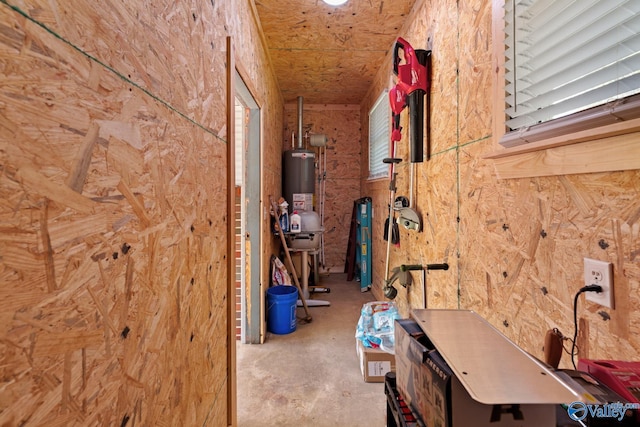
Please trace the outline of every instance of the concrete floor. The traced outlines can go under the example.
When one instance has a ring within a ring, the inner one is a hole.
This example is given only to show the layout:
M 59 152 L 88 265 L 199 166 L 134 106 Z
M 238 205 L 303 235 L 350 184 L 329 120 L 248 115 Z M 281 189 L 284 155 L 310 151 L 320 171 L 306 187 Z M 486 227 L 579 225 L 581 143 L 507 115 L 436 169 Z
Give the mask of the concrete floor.
M 271 426 L 311 426 L 315 427 L 360 426 L 373 427 L 386 425 L 386 404 L 383 383 L 365 383 L 362 378 L 356 353 L 355 331 L 362 305 L 374 298 L 370 292 L 361 293 L 358 281 L 346 282 L 346 274 L 332 274 L 321 278 L 320 285 L 330 287 L 330 293 L 314 293 L 311 298 L 331 301 L 330 307 L 308 307 L 313 319 L 311 323 L 298 322 L 296 331 L 286 335 L 267 334 L 266 343 L 261 345 L 237 344 L 238 425 L 242 427 Z M 305 316 L 301 307 L 297 309 L 298 319 Z

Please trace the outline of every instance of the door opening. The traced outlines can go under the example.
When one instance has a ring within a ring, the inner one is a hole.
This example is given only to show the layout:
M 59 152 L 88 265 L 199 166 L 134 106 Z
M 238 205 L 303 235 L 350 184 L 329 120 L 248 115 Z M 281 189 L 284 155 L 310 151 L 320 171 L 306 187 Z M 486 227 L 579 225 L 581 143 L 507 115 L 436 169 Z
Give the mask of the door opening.
M 234 241 L 235 249 L 235 295 L 234 293 L 236 311 L 235 322 L 235 332 L 236 340 L 243 341 L 245 324 L 244 319 L 244 313 L 246 309 L 245 286 L 246 283 L 245 272 L 246 255 L 245 224 L 246 209 L 243 209 L 244 191 L 244 154 L 246 150 L 245 129 L 248 116 L 247 109 L 236 96 L 235 101 L 235 177 L 235 237 Z
M 261 185 L 260 172 L 261 168 L 260 125 L 260 110 L 254 98 L 236 71 L 235 85 L 236 89 L 235 110 L 236 197 L 236 270 L 236 338 L 245 343 L 260 343 L 262 339 L 261 334 L 262 304 L 260 279 L 261 275 Z

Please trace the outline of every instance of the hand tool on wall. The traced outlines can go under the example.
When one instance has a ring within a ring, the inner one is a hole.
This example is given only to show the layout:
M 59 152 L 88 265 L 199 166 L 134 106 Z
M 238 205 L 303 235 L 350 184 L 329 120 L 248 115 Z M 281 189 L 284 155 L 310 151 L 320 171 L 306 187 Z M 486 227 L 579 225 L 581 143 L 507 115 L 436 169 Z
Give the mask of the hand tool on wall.
M 385 223 L 385 240 L 387 240 L 386 258 L 385 265 L 385 278 L 388 278 L 389 272 L 389 266 L 391 243 L 398 244 L 399 242 L 399 232 L 397 228 L 397 224 L 395 221 L 394 209 L 396 185 L 396 174 L 394 165 L 401 161 L 401 159 L 393 157 L 383 159 L 383 162 L 390 165 L 390 180 L 389 185 L 390 195 L 388 216 Z M 393 143 L 392 154 L 394 154 L 395 148 Z
M 390 248 L 390 243 L 399 244 L 399 232 L 396 224 L 394 220 L 394 210 L 396 186 L 396 176 L 395 165 L 403 160 L 396 157 L 396 145 L 402 138 L 400 122 L 400 115 L 402 111 L 406 106 L 406 97 L 404 93 L 396 87 L 393 87 L 389 93 L 389 97 L 392 115 L 391 149 L 391 157 L 383 159 L 383 163 L 389 164 L 389 175 L 390 179 L 389 188 L 390 192 L 389 207 L 389 213 L 384 226 L 384 240 L 388 241 L 387 250 L 387 264 L 384 277 L 388 277 L 389 268 L 388 263 Z
M 410 161 L 414 163 L 423 161 L 424 117 L 424 99 L 429 90 L 431 73 L 430 61 L 431 50 L 416 50 L 405 40 L 399 37 L 396 42 L 393 53 L 393 67 L 394 73 L 398 78 L 398 83 L 390 91 L 389 96 L 394 119 L 394 126 L 392 134 L 392 140 L 400 140 L 401 136 L 399 124 L 395 125 L 399 120 L 399 116 L 402 110 L 407 106 L 409 107 L 410 131 Z M 428 149 L 428 157 L 431 151 Z M 402 58 L 399 51 L 403 53 Z
M 410 163 L 410 177 L 409 200 L 407 201 L 406 197 L 402 197 L 406 202 L 401 206 L 397 206 L 399 213 L 397 222 L 402 225 L 408 230 L 421 231 L 422 223 L 420 215 L 413 209 L 414 183 L 415 169 L 415 163 Z
M 395 157 L 396 143 L 402 139 L 400 120 L 401 113 L 408 105 L 410 109 L 410 158 L 412 163 L 423 162 L 424 97 L 428 90 L 427 79 L 430 75 L 430 70 L 427 69 L 431 52 L 423 50 L 415 51 L 409 43 L 402 38 L 397 38 L 393 53 L 393 72 L 398 78 L 398 83 L 389 91 L 389 99 L 392 115 L 391 149 L 392 157 L 383 161 L 390 164 L 390 190 L 389 213 L 385 226 L 387 245 L 385 272 L 385 290 L 390 288 L 395 291 L 395 288 L 389 287 L 389 270 L 390 246 L 393 239 L 393 231 L 397 229 L 397 224 L 394 218 L 394 210 L 396 186 L 396 175 L 394 165 L 402 160 Z M 417 213 L 409 207 L 403 207 L 399 219 L 406 229 L 421 230 L 421 220 Z M 413 192 L 413 176 L 414 172 L 412 167 L 411 186 L 411 192 Z M 402 50 L 402 58 L 399 56 Z
M 382 162 L 390 164 L 390 176 L 391 174 L 389 185 L 390 196 L 389 203 L 389 213 L 387 219 L 385 220 L 384 241 L 390 241 L 394 244 L 399 244 L 399 234 L 394 212 L 402 207 L 398 199 L 395 195 L 397 189 L 396 182 L 397 173 L 395 169 L 394 165 L 402 161 L 398 158 L 385 158 Z M 401 199 L 407 199 L 402 196 Z
M 406 288 L 412 283 L 412 279 L 411 275 L 408 270 L 401 269 L 401 267 L 394 267 L 392 276 L 385 281 L 385 285 L 383 289 L 385 297 L 389 299 L 394 299 L 397 295 L 397 289 L 392 285 L 397 279 L 403 287 Z
M 401 112 L 406 108 L 406 94 L 397 85 L 390 89 L 389 96 L 390 106 L 392 113 L 392 127 L 391 138 L 392 148 L 394 144 L 402 139 L 402 128 L 400 125 Z
M 425 272 L 428 270 L 448 270 L 450 266 L 446 263 L 440 263 L 442 264 L 410 265 L 401 265 L 393 269 L 394 274 L 389 279 L 385 281 L 385 285 L 383 291 L 385 296 L 389 299 L 394 299 L 397 295 L 397 289 L 392 285 L 396 280 L 400 279 L 400 284 L 406 289 L 412 282 L 410 271 L 421 270 Z M 427 291 L 423 288 L 423 292 Z
M 394 74 L 398 76 L 398 82 L 390 91 L 390 101 L 393 118 L 392 143 L 401 140 L 400 114 L 404 108 L 409 107 L 410 134 L 410 197 L 409 205 L 400 207 L 399 211 L 398 222 L 409 230 L 421 231 L 422 224 L 420 216 L 414 209 L 413 203 L 414 163 L 423 162 L 424 116 L 424 99 L 429 90 L 430 78 L 430 61 L 431 51 L 423 50 L 415 50 L 404 38 L 398 38 L 394 47 L 393 64 Z M 427 123 L 427 159 L 430 159 L 430 145 L 429 140 L 430 128 Z M 430 109 L 429 102 L 427 108 Z
M 408 199 L 404 196 L 396 196 L 394 203 L 394 208 L 398 213 L 397 224 L 401 224 L 408 230 L 421 231 L 421 219 L 417 212 L 412 209 L 413 204 L 412 199 Z M 410 188 L 410 193 L 413 194 L 413 190 Z M 411 182 L 411 188 L 413 187 L 413 182 Z M 413 174 L 413 167 L 412 172 Z
M 427 75 L 426 77 L 427 81 L 426 94 L 426 115 L 425 119 L 426 133 L 426 156 L 427 162 L 431 157 L 431 128 L 430 123 L 431 113 L 431 98 L 430 94 L 431 92 L 432 70 L 431 62 L 432 52 L 431 50 L 423 50 L 422 56 L 426 70 Z

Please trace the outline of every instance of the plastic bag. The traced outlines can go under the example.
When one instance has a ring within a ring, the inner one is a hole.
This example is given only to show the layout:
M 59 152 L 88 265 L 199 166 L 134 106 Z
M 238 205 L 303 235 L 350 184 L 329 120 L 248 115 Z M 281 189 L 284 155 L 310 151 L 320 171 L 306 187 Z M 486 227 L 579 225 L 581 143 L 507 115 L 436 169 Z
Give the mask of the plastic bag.
M 292 281 L 290 276 L 286 268 L 279 258 L 272 256 L 271 263 L 272 261 L 272 286 L 283 285 L 292 285 Z
M 357 325 L 355 337 L 361 341 L 365 347 L 372 348 L 379 348 L 394 355 L 394 320 L 400 317 L 395 302 L 391 301 L 374 301 L 364 304 L 361 310 L 361 314 Z

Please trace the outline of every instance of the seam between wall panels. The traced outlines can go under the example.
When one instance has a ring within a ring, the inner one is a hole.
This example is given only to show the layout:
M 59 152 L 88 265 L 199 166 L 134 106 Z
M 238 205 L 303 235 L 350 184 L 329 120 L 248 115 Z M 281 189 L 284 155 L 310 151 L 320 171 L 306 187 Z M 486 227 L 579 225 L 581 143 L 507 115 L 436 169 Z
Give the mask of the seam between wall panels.
M 25 18 L 29 21 L 40 27 L 53 36 L 81 54 L 91 61 L 99 65 L 125 82 L 133 86 L 168 109 L 199 128 L 213 136 L 220 141 L 226 144 L 226 140 L 222 138 L 206 126 L 189 117 L 185 114 L 169 103 L 132 80 L 114 68 L 108 65 L 85 51 L 60 35 L 43 23 L 35 19 L 15 5 L 9 4 L 7 0 L 0 0 L 0 2 L 4 4 L 12 10 Z
M 460 211 L 461 206 L 460 197 L 460 100 L 460 79 L 459 75 L 460 71 L 460 5 L 458 0 L 456 2 L 456 50 L 457 48 L 456 61 L 456 196 L 457 202 L 456 225 L 456 263 L 457 303 L 457 308 L 461 309 L 461 284 L 460 261 L 460 222 L 461 224 Z

